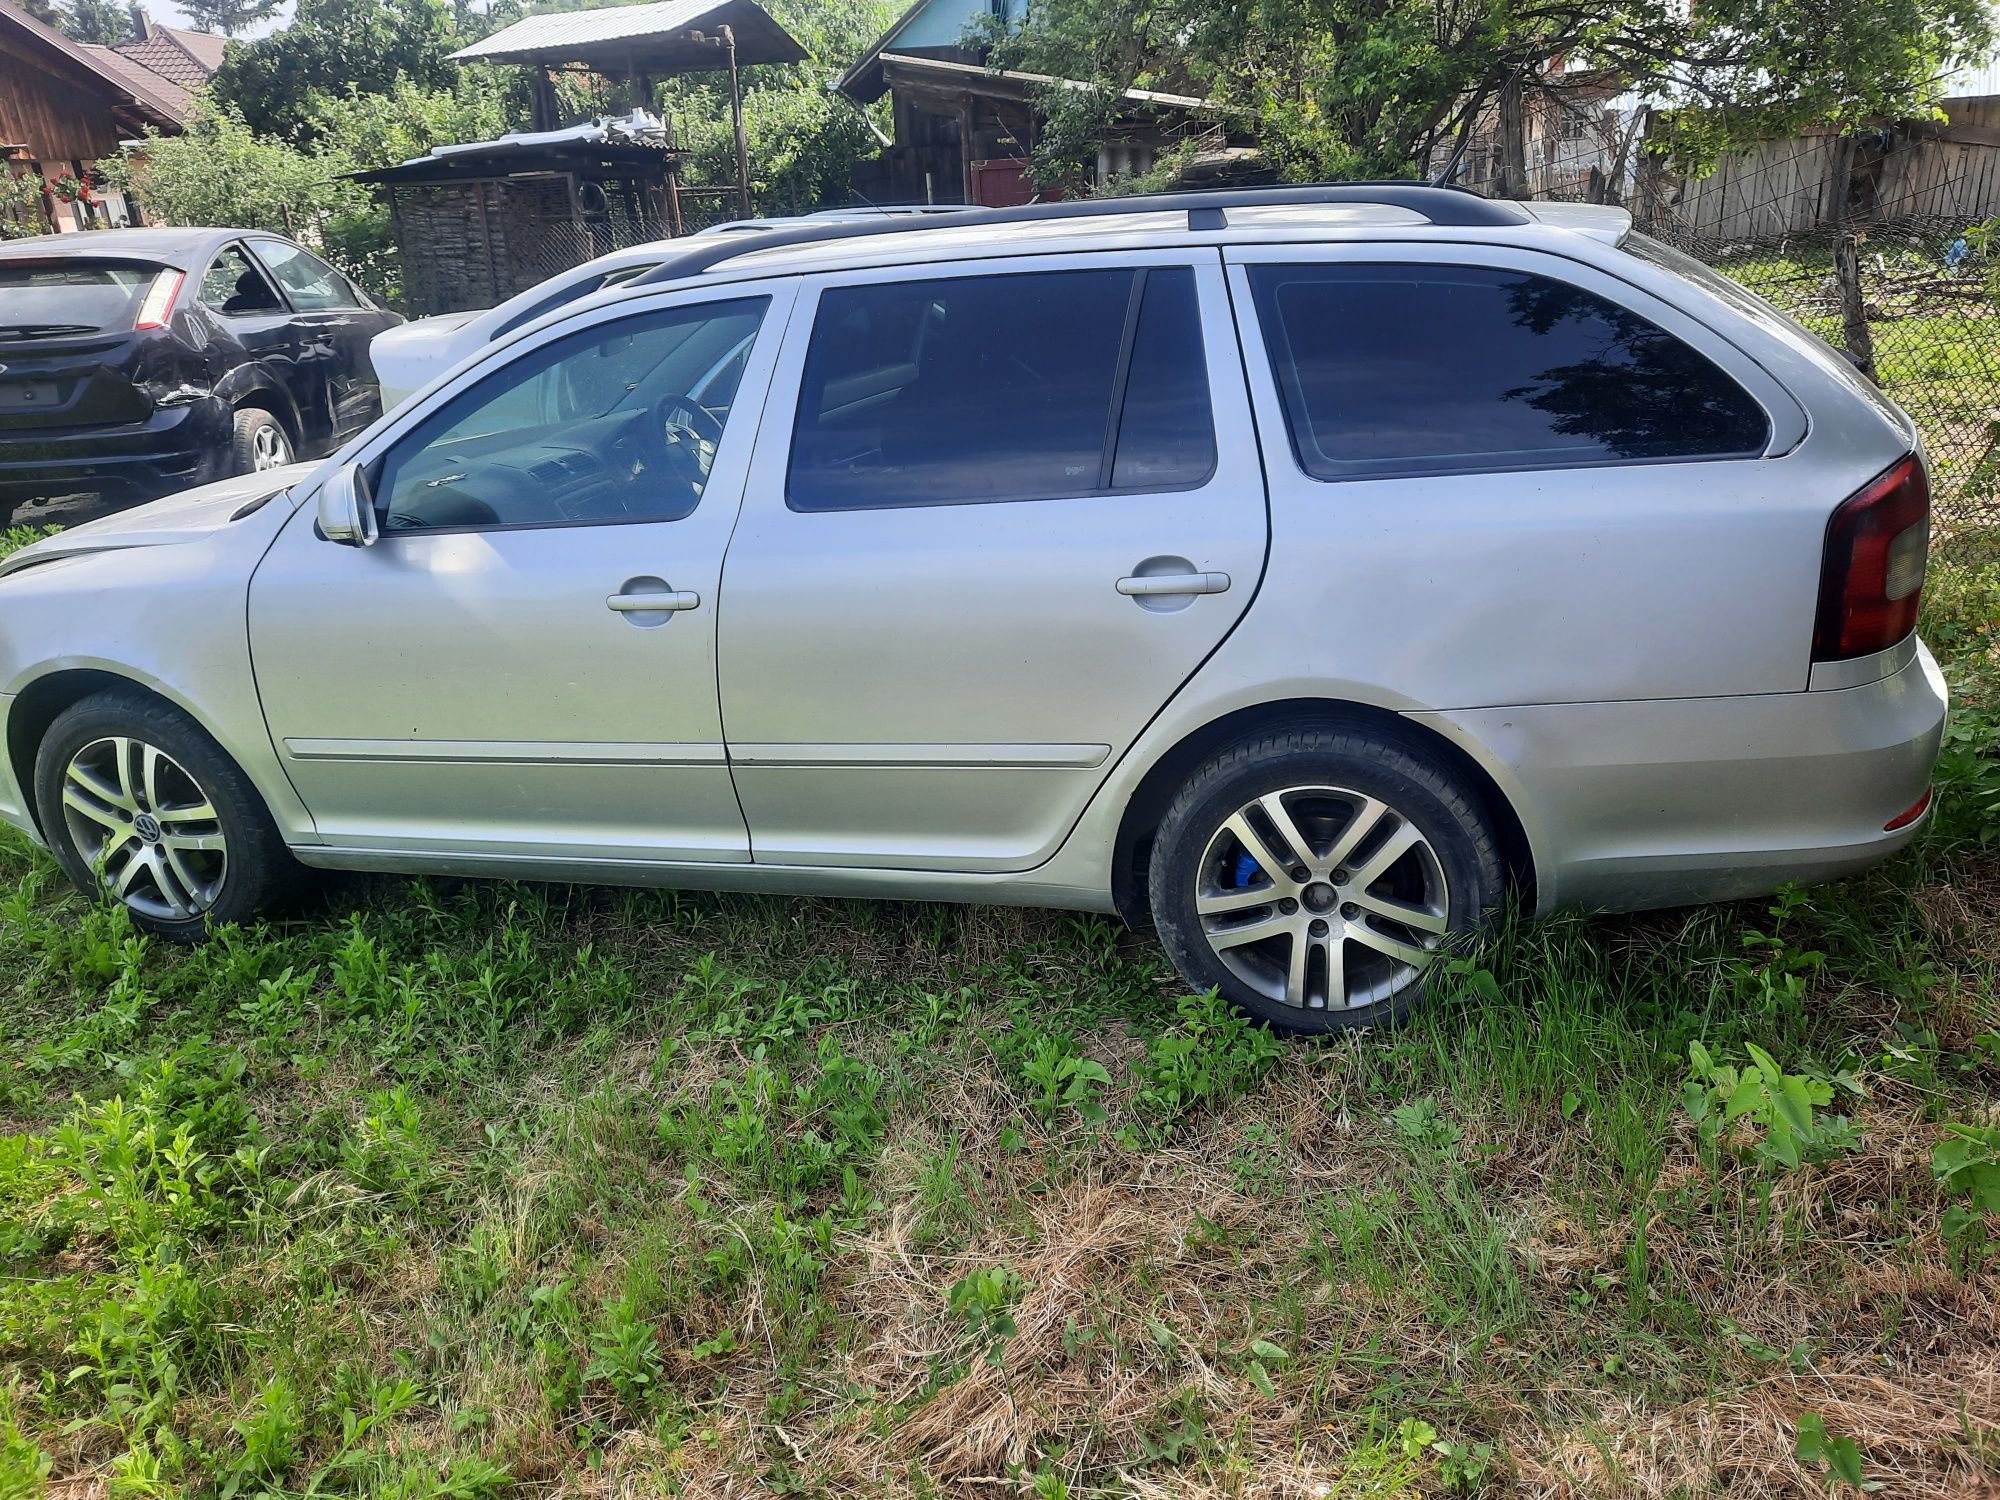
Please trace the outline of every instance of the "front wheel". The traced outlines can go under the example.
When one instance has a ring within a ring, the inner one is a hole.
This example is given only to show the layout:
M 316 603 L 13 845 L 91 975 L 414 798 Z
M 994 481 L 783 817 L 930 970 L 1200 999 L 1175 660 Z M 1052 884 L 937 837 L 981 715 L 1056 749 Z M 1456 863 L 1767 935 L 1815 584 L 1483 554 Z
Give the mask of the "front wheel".
M 1149 870 L 1150 905 L 1164 944 L 1183 979 L 1199 990 L 1215 989 L 1245 1012 L 1280 1029 L 1313 1034 L 1400 1020 L 1421 1001 L 1430 970 L 1449 943 L 1484 926 L 1499 903 L 1504 877 L 1496 839 L 1479 798 L 1439 762 L 1410 746 L 1350 730 L 1298 728 L 1230 746 L 1200 769 L 1169 808 L 1156 834 Z
M 125 904 L 137 926 L 177 941 L 197 941 L 212 923 L 244 922 L 270 909 L 292 889 L 300 874 L 250 780 L 208 733 L 179 710 L 138 693 L 113 690 L 84 698 L 56 717 L 37 754 L 35 789 L 41 827 L 64 872 L 79 888 Z

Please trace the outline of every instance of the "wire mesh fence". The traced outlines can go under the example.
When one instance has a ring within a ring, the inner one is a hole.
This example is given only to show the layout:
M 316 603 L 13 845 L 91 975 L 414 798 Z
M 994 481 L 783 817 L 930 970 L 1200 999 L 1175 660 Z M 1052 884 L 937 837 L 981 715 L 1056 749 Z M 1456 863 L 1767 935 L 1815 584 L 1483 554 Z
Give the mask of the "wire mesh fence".
M 1985 225 L 1960 219 L 1910 218 L 1788 235 L 1773 243 L 1731 242 L 1680 245 L 1758 294 L 1845 354 L 1912 417 L 1924 438 L 1931 471 L 1937 529 L 1941 536 L 2000 541 L 2000 312 L 2000 263 L 1987 258 Z
M 1565 159 L 1527 175 L 1531 198 L 1625 200 L 1642 229 L 1736 280 L 1845 354 L 1912 418 L 1923 436 L 1931 467 L 1936 529 L 1946 545 L 2000 549 L 2000 145 L 1883 130 L 1859 138 L 1822 135 L 1769 143 L 1724 163 L 1711 177 L 1687 182 L 1666 177 L 1654 163 L 1588 174 Z M 1620 139 L 1615 161 L 1634 159 Z M 1608 126 L 1604 159 L 1615 158 Z

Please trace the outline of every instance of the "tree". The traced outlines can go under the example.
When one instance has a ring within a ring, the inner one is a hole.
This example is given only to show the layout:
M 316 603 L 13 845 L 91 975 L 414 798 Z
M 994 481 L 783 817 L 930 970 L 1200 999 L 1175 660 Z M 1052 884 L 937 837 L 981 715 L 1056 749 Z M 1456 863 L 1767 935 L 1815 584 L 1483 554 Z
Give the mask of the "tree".
M 748 68 L 743 73 L 744 108 L 754 201 L 760 213 L 789 214 L 849 201 L 851 162 L 877 149 L 866 112 L 830 91 L 828 84 L 891 23 L 900 0 L 771 0 L 767 8 L 805 45 L 809 58 L 795 65 Z M 725 73 L 688 74 L 663 85 L 661 102 L 676 124 L 679 144 L 690 153 L 685 180 L 695 185 L 725 185 L 735 181 L 734 141 Z
M 233 38 L 276 13 L 283 0 L 180 0 L 180 8 L 194 27 Z
M 1503 92 L 1561 89 L 1546 65 L 1559 56 L 1627 80 L 1669 116 L 1670 143 L 1683 168 L 1698 170 L 1734 146 L 1801 127 L 1928 114 L 1948 67 L 1983 54 L 1993 30 L 1985 0 L 1871 0 L 1866 4 L 1826 4 L 1817 0 L 1414 0 L 1039 0 L 1025 28 L 996 39 L 995 62 L 1086 82 L 1089 90 L 1050 91 L 1051 127 L 1036 154 L 1035 170 L 1046 179 L 1076 174 L 1125 87 L 1152 86 L 1211 97 L 1255 128 L 1283 175 L 1293 179 L 1403 175 L 1422 171 L 1436 149 L 1460 137 Z
M 355 165 L 346 155 L 311 156 L 279 140 L 253 134 L 238 113 L 197 96 L 194 113 L 180 134 L 166 136 L 150 130 L 143 152 L 107 158 L 96 167 L 112 189 L 137 192 L 151 218 L 168 224 L 223 225 L 291 234 L 322 214 L 366 205 L 367 191 L 339 177 Z
M 336 151 L 360 169 L 389 165 L 420 156 L 439 144 L 492 139 L 527 122 L 525 88 L 518 99 L 510 92 L 508 71 L 476 65 L 465 69 L 451 89 L 425 90 L 403 77 L 385 94 L 367 94 L 353 88 L 339 95 L 313 93 L 306 102 L 305 121 L 324 151 Z
M 452 90 L 459 70 L 445 59 L 462 42 L 453 29 L 449 0 L 299 0 L 293 22 L 268 36 L 231 48 L 208 86 L 218 104 L 236 115 L 254 134 L 274 136 L 305 149 L 317 144 L 320 128 L 313 111 L 314 98 L 335 98 L 351 94 L 390 95 L 404 79 L 423 92 Z
M 54 0 L 22 0 L 23 9 L 37 20 L 48 26 L 61 29 L 62 19 L 60 11 Z
M 131 15 L 122 0 L 70 0 L 61 12 L 62 29 L 71 37 L 83 42 L 109 46 L 125 40 L 131 32 Z

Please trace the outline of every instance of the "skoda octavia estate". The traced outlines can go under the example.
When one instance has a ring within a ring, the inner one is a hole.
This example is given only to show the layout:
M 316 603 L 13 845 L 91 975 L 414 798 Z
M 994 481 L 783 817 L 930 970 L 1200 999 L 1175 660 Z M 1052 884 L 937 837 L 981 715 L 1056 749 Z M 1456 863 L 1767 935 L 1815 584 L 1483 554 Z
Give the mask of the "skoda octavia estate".
M 1500 203 L 1450 189 L 1360 184 L 1061 205 L 691 239 L 637 279 L 563 306 L 496 339 L 316 466 L 238 478 L 53 537 L 0 564 L 0 815 L 48 845 L 70 876 L 171 938 L 256 916 L 309 867 L 1058 905 L 1150 919 L 1186 982 L 1300 1032 L 1385 1021 L 1416 1004 L 1439 954 L 1488 918 L 1511 885 L 1531 908 L 1629 909 L 1749 895 L 1864 868 L 1909 841 L 1924 819 L 1947 695 L 1914 629 L 1930 529 L 1925 463 L 1911 423 L 1831 351 L 1739 288 L 1634 232 L 1622 210 Z

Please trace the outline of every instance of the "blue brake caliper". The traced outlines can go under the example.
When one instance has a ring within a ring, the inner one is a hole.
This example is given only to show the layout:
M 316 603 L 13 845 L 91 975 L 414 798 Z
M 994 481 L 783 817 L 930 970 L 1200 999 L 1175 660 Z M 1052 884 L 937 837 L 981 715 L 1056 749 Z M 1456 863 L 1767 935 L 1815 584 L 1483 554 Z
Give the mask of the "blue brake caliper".
M 1248 852 L 1240 852 L 1233 872 L 1235 888 L 1246 888 L 1253 884 L 1259 868 L 1254 858 Z

